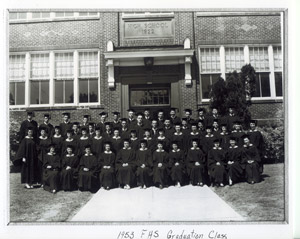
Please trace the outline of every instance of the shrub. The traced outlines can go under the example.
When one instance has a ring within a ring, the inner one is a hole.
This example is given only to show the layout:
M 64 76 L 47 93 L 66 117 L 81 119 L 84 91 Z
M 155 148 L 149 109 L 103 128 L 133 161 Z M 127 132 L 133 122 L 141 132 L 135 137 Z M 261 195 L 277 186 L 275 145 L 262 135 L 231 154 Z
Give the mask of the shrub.
M 18 149 L 19 144 L 18 140 L 19 136 L 18 133 L 20 126 L 20 125 L 16 120 L 12 119 L 10 119 L 9 133 L 10 141 L 10 159 L 12 162 L 14 158 Z

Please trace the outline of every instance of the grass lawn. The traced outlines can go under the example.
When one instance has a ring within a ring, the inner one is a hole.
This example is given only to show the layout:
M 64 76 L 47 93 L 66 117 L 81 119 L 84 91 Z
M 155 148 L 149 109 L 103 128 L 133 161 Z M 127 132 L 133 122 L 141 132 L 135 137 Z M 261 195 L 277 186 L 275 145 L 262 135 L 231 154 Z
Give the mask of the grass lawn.
M 233 209 L 247 220 L 256 221 L 285 221 L 284 212 L 284 164 L 269 164 L 264 166 L 264 172 L 262 176 L 263 181 L 257 184 L 251 185 L 244 182 L 236 184 L 231 187 L 227 186 L 223 187 L 213 188 L 211 189 L 217 194 L 233 208 Z
M 236 184 L 231 187 L 227 186 L 210 188 L 233 208 L 233 209 L 247 220 L 252 221 L 284 221 L 284 164 L 271 164 L 264 166 L 263 181 L 258 184 L 251 185 L 244 182 Z M 82 206 L 87 203 L 93 194 L 89 192 L 79 192 L 81 191 L 68 192 L 60 191 L 54 195 L 40 188 L 33 189 L 29 190 L 24 188 L 20 183 L 20 173 L 10 173 L 10 222 L 35 222 L 39 221 L 58 222 L 66 221 L 74 216 Z

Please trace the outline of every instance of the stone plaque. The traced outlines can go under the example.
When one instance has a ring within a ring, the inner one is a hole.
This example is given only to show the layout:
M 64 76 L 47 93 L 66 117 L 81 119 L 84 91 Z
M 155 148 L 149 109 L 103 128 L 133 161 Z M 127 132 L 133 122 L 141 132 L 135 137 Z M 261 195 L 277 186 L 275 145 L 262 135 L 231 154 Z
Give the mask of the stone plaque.
M 124 39 L 130 39 L 151 38 L 169 38 L 174 37 L 174 32 L 173 21 L 171 20 L 165 20 L 155 21 L 151 20 L 153 21 L 125 21 L 124 24 Z

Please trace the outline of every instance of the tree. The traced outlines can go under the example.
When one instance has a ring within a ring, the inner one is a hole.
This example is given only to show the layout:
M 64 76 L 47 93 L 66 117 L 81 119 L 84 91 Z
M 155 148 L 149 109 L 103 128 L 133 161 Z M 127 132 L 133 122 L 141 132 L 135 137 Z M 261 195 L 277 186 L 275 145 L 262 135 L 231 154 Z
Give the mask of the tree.
M 238 116 L 244 119 L 244 123 L 247 127 L 251 118 L 251 114 L 249 110 L 249 106 L 251 105 L 251 98 L 255 92 L 255 85 L 256 81 L 255 70 L 249 63 L 241 68 L 240 74 L 235 71 L 227 75 L 226 81 L 220 77 L 216 83 L 212 86 L 210 105 L 211 108 L 216 107 L 221 115 L 225 115 L 230 107 L 230 106 L 234 105 Z

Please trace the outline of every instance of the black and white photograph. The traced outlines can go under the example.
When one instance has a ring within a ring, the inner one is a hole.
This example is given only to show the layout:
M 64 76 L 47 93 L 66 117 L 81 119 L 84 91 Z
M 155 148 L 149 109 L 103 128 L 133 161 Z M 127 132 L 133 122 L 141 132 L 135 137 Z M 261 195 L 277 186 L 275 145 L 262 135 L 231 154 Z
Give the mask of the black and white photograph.
M 7 214 L 8 226 L 52 225 L 73 226 L 88 225 L 152 225 L 154 229 L 134 231 L 130 227 L 114 231 L 112 238 L 167 238 L 171 239 L 196 238 L 234 238 L 227 233 L 212 228 L 204 233 L 196 229 L 159 231 L 153 225 L 238 225 L 269 224 L 279 227 L 290 223 L 289 165 L 293 159 L 288 157 L 288 109 L 287 104 L 288 80 L 288 10 L 284 8 L 222 8 L 218 9 L 186 8 L 116 8 L 72 8 L 72 4 L 65 8 L 9 8 L 5 10 L 7 33 L 6 39 L 7 123 L 3 130 L 7 131 L 7 146 L 8 203 Z

